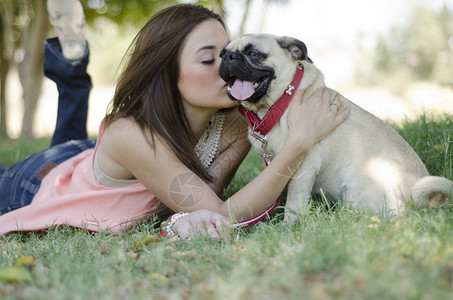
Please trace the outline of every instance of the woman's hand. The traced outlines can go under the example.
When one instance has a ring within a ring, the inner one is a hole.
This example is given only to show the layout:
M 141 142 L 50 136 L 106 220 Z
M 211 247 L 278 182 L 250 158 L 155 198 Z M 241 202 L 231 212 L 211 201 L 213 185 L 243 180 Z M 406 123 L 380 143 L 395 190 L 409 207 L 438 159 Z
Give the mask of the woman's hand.
M 314 145 L 320 141 L 330 133 L 350 115 L 350 108 L 345 109 L 340 113 L 337 112 L 341 104 L 340 95 L 336 92 L 327 88 L 321 88 L 308 98 L 302 101 L 303 91 L 298 90 L 290 104 L 288 116 L 289 138 L 287 139 L 297 143 L 297 146 L 309 151 Z
M 185 239 L 191 236 L 196 235 L 208 236 L 212 238 L 218 238 L 222 236 L 226 236 L 232 227 L 228 218 L 212 211 L 206 210 L 199 210 L 192 212 L 178 220 L 173 226 L 173 230 L 180 238 Z

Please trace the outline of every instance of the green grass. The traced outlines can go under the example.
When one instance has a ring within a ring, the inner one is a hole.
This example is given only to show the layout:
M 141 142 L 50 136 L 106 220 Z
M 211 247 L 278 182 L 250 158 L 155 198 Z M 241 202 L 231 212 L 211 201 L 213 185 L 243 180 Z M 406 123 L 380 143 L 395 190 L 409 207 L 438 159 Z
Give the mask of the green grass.
M 28 139 L 5 140 L 0 138 L 0 163 L 6 166 L 9 166 L 25 158 L 29 155 L 49 147 L 50 143 L 50 138 Z
M 146 242 L 146 238 L 158 233 L 152 224 L 139 225 L 127 234 L 115 235 L 100 233 L 92 234 L 63 227 L 52 229 L 45 233 L 13 234 L 0 238 L 0 268 L 13 267 L 18 259 L 32 255 L 36 261 L 25 267 L 24 272 L 31 275 L 33 282 L 12 282 L 0 281 L 0 299 L 331 299 L 450 299 L 453 292 L 453 207 L 437 210 L 409 210 L 394 221 L 340 207 L 333 211 L 320 206 L 300 216 L 296 224 L 288 225 L 273 220 L 233 233 L 228 237 L 216 242 L 198 236 L 189 242 L 176 242 L 169 240 Z M 394 126 L 416 150 L 432 174 L 453 178 L 453 116 L 447 115 L 434 120 L 422 115 L 418 120 Z M 261 160 L 251 153 L 224 194 L 229 195 L 255 176 L 263 168 Z M 1 161 L 8 164 L 14 156 L 21 157 L 30 149 L 20 143 L 10 146 L 2 142 L 0 148 Z M 5 152 L 4 147 L 15 150 L 13 156 L 6 157 L 11 150 Z

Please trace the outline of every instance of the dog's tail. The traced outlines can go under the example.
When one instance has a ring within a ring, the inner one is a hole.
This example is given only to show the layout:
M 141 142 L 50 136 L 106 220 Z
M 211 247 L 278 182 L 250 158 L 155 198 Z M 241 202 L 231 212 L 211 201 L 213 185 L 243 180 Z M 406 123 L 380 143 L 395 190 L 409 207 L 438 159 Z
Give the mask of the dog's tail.
M 412 201 L 416 206 L 436 208 L 444 206 L 448 203 L 453 200 L 453 181 L 447 179 L 443 177 L 433 176 L 428 176 L 420 179 L 412 186 L 411 191 Z

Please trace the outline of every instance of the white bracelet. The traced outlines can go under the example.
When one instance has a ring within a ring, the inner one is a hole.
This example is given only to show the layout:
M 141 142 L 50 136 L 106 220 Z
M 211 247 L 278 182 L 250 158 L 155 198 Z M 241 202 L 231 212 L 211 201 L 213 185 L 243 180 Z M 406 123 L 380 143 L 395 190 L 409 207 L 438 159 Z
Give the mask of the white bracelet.
M 176 235 L 176 234 L 173 229 L 173 227 L 176 222 L 177 221 L 187 215 L 189 214 L 186 212 L 180 212 L 175 214 L 174 214 L 168 218 L 169 219 L 163 222 L 162 221 L 161 228 L 164 235 L 164 236 L 171 237 Z

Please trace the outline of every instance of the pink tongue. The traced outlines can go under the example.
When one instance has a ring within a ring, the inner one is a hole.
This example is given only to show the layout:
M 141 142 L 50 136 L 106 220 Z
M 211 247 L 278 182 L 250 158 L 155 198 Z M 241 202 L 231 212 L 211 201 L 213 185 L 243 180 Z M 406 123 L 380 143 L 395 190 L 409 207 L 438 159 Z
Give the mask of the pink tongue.
M 238 100 L 245 100 L 252 96 L 253 95 L 255 91 L 253 87 L 254 82 L 249 81 L 245 81 L 238 79 L 236 79 L 234 83 L 231 87 L 230 92 L 231 95 Z

